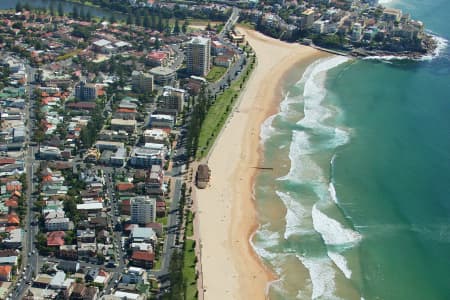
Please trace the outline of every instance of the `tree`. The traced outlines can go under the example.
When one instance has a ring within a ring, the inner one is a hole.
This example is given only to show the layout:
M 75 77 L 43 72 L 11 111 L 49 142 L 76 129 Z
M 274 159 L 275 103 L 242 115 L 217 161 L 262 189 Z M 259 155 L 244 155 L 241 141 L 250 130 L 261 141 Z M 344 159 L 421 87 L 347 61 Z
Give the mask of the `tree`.
M 185 20 L 182 26 L 182 32 L 185 33 L 187 32 L 187 27 L 188 29 L 189 24 L 187 20 Z
M 157 50 L 158 49 L 162 46 L 161 45 L 160 41 L 158 37 L 156 37 L 154 46 Z
M 115 14 L 111 14 L 110 19 L 109 17 L 109 21 L 111 24 L 116 23 L 116 19 L 114 15 Z
M 126 21 L 127 25 L 131 25 L 133 24 L 133 20 L 130 12 L 127 16 L 127 17 Z
M 208 31 L 212 31 L 213 30 L 210 22 L 208 22 L 206 29 Z
M 55 9 L 52 1 L 49 8 L 50 14 L 51 16 L 55 16 Z
M 174 28 L 173 30 L 174 34 L 179 34 L 180 32 L 180 28 L 178 19 L 175 20 Z
M 163 19 L 161 15 L 159 15 L 159 17 L 157 29 L 159 32 L 163 32 L 164 28 L 163 21 Z
M 75 6 L 73 6 L 73 8 L 72 15 L 73 19 L 78 19 L 79 17 L 79 12 L 77 7 Z
M 23 7 L 20 1 L 16 4 L 15 10 L 17 11 L 15 12 L 21 12 L 23 8 Z
M 151 27 L 151 23 L 150 19 L 148 15 L 146 15 L 143 20 L 143 27 L 145 27 L 147 29 Z
M 59 1 L 58 4 L 57 11 L 58 9 L 58 14 L 60 17 L 64 16 L 63 6 L 62 5 L 61 1 Z
M 164 32 L 168 35 L 172 34 L 171 33 L 171 25 L 170 27 L 169 21 L 170 20 L 166 19 L 164 27 Z
M 86 19 L 86 15 L 83 7 L 81 7 L 79 11 L 79 16 L 81 20 L 85 21 Z

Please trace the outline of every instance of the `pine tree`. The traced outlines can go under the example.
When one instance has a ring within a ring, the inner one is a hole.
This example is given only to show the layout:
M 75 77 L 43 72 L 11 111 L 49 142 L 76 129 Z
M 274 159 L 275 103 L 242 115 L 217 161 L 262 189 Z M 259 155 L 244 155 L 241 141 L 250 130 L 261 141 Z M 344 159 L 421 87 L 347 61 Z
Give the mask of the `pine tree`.
M 73 10 L 72 15 L 73 19 L 78 19 L 79 17 L 79 12 L 77 7 L 75 6 L 73 6 Z
M 15 10 L 17 11 L 15 12 L 21 12 L 23 8 L 23 7 L 20 1 L 16 4 Z
M 148 15 L 145 15 L 143 22 L 143 26 L 148 29 L 149 27 L 150 29 L 151 25 L 150 19 Z
M 187 20 L 185 20 L 182 26 L 182 32 L 185 33 L 187 32 L 187 29 L 189 24 Z
M 179 22 L 177 18 L 175 21 L 174 28 L 173 30 L 174 34 L 179 34 L 180 32 Z
M 161 15 L 159 15 L 159 17 L 157 29 L 159 32 L 163 32 L 164 28 L 163 21 L 163 19 Z
M 129 25 L 133 24 L 133 20 L 131 15 L 130 12 L 127 16 L 127 20 L 126 21 L 127 25 Z
M 58 14 L 60 17 L 64 16 L 64 14 L 63 7 L 61 2 L 58 2 L 58 8 L 57 6 Z

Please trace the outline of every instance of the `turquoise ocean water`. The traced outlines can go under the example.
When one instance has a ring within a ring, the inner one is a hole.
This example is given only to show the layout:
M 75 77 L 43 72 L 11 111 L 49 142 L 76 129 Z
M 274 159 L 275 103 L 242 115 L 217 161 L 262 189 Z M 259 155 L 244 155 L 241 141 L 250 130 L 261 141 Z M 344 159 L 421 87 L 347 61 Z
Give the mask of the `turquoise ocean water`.
M 259 254 L 277 273 L 280 279 L 270 285 L 269 294 L 272 299 L 450 299 L 450 51 L 445 45 L 450 36 L 450 2 L 443 0 L 401 0 L 387 4 L 401 9 L 424 21 L 428 29 L 441 38 L 442 49 L 436 57 L 419 61 L 397 60 L 351 60 L 341 57 L 323 59 L 310 65 L 304 74 L 292 72 L 291 77 L 293 83 L 285 87 L 280 113 L 271 117 L 263 124 L 261 135 L 264 146 L 264 165 L 276 168 L 273 172 L 259 173 L 255 188 L 256 199 L 262 225 L 253 238 L 254 247 Z

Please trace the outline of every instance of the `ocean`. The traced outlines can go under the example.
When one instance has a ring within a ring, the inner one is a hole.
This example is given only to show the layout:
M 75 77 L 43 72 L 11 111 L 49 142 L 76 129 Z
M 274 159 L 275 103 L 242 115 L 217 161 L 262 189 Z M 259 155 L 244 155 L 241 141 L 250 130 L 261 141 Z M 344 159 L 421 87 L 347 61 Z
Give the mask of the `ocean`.
M 324 58 L 307 67 L 304 73 L 293 71 L 288 81 L 295 83 L 285 86 L 279 113 L 267 119 L 261 129 L 264 165 L 275 170 L 261 172 L 256 178 L 255 195 L 261 226 L 252 239 L 255 250 L 280 277 L 268 287 L 270 299 L 450 299 L 450 51 L 446 43 L 450 36 L 450 2 L 443 0 L 400 0 L 384 4 L 400 9 L 425 23 L 427 29 L 440 38 L 440 51 L 433 57 L 427 57 L 419 61 L 392 59 L 385 60 L 375 59 L 353 60 L 343 57 Z

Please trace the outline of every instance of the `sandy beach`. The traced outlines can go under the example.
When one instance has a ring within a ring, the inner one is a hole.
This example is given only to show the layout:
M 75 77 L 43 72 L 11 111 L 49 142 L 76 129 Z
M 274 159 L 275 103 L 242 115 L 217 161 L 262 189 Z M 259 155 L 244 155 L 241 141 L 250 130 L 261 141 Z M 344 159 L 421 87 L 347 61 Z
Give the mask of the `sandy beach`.
M 199 224 L 197 234 L 201 248 L 201 261 L 204 293 L 199 294 L 200 299 L 239 299 L 265 299 L 268 283 L 277 277 L 265 266 L 253 250 L 249 240 L 258 226 L 258 222 L 253 195 L 253 183 L 260 160 L 260 143 L 259 133 L 262 122 L 269 116 L 277 112 L 286 75 L 293 68 L 300 70 L 315 60 L 327 55 L 317 50 L 297 44 L 289 44 L 265 36 L 257 32 L 241 28 L 247 40 L 256 52 L 258 62 L 241 96 L 239 104 L 216 142 L 208 161 L 212 175 L 210 186 L 203 190 L 193 190 L 197 208 L 196 220 Z

